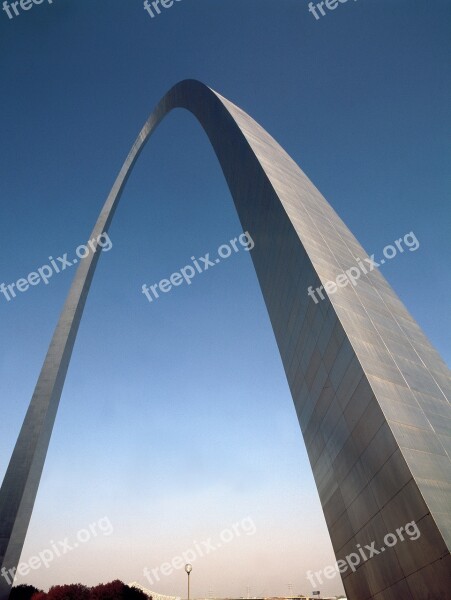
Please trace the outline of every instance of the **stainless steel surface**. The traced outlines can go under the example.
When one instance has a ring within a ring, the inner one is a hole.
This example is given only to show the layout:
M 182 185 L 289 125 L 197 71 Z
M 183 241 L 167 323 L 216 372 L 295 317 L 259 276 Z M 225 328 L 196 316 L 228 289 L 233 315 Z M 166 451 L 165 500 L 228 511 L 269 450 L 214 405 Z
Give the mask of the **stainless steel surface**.
M 149 118 L 129 154 L 96 223 L 91 239 L 107 231 L 129 174 L 141 150 L 161 119 L 174 108 L 184 108 L 193 113 L 205 130 L 221 164 L 244 230 L 249 230 L 256 244 L 251 254 L 266 303 L 302 429 L 336 555 L 340 558 L 355 550 L 357 544 L 381 543 L 384 535 L 415 519 L 422 533 L 417 541 L 399 543 L 342 575 L 349 600 L 444 599 L 451 588 L 449 574 L 451 535 L 451 469 L 450 454 L 451 435 L 450 382 L 447 368 L 381 274 L 376 270 L 361 276 L 356 287 L 341 287 L 316 305 L 307 294 L 307 286 L 320 287 L 368 256 L 325 199 L 275 140 L 238 107 L 199 82 L 184 81 L 169 91 Z M 81 262 L 52 340 L 0 492 L 0 565 L 8 569 L 17 566 L 28 526 L 73 346 L 99 254 L 94 252 Z M 0 576 L 0 600 L 8 598 L 9 588 Z

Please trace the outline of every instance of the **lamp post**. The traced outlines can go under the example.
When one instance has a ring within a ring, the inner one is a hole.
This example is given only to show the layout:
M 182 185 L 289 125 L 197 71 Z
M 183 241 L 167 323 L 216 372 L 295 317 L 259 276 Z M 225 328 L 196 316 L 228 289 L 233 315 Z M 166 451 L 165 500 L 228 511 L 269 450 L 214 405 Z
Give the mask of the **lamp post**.
M 190 600 L 190 574 L 192 570 L 192 565 L 188 563 L 188 564 L 185 565 L 185 570 L 188 576 L 188 600 Z

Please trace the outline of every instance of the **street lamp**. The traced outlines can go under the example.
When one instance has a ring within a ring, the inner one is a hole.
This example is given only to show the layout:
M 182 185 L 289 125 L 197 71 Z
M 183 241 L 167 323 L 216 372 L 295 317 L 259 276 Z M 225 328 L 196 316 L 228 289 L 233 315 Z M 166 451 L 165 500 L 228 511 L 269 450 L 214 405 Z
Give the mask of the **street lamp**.
M 190 574 L 192 570 L 192 565 L 188 563 L 188 564 L 185 565 L 185 570 L 188 576 L 188 600 L 190 600 Z

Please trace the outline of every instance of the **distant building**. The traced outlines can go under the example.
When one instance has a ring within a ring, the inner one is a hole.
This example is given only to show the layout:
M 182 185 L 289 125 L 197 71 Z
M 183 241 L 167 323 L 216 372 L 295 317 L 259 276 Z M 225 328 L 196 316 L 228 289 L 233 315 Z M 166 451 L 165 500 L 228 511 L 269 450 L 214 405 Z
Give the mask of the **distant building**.
M 148 589 L 136 582 L 134 582 L 127 584 L 131 587 L 134 587 L 140 590 L 148 596 L 152 598 L 152 600 L 181 600 L 181 598 L 176 596 L 163 595 L 155 592 Z

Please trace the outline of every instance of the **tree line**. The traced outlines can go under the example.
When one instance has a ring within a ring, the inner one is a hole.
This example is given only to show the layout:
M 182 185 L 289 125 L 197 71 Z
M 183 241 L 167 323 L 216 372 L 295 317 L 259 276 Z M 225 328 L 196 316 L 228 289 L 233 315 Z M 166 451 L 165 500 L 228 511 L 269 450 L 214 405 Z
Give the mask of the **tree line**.
M 115 581 L 90 587 L 80 584 L 57 585 L 50 588 L 47 593 L 31 585 L 22 584 L 12 588 L 10 595 L 10 600 L 153 600 L 142 591 L 137 588 L 129 586 L 118 580 Z

